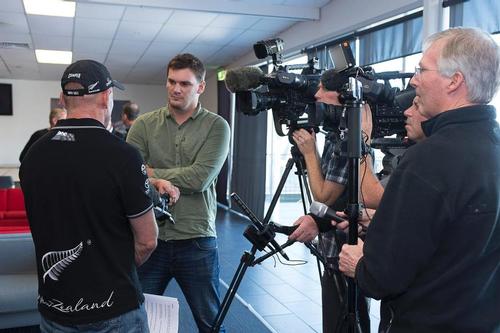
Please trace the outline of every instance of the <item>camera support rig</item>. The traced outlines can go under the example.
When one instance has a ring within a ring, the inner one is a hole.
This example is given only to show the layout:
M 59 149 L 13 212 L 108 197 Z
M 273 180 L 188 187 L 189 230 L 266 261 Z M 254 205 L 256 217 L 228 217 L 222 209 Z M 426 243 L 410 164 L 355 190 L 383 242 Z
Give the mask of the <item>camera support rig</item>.
M 359 178 L 360 159 L 362 153 L 361 118 L 361 114 L 364 103 L 363 100 L 361 83 L 354 77 L 349 77 L 348 89 L 343 93 L 343 100 L 349 114 L 348 120 L 348 141 L 347 145 L 348 165 L 348 204 L 346 210 L 349 222 L 348 245 L 356 245 L 358 238 L 358 224 L 361 208 L 359 201 L 359 193 L 360 189 Z M 347 324 L 347 333 L 357 333 L 362 332 L 359 323 L 359 318 L 357 308 L 357 287 L 353 278 L 347 277 L 347 314 L 340 323 L 342 326 L 337 328 L 336 332 L 344 332 Z

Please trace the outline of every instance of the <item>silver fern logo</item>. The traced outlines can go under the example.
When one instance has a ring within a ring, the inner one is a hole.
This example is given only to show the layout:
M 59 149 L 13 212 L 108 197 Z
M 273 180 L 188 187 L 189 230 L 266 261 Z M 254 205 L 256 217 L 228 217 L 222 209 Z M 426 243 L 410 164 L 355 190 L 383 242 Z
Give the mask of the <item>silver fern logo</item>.
M 43 278 L 44 284 L 48 275 L 52 280 L 57 281 L 59 280 L 59 277 L 67 267 L 79 257 L 83 249 L 83 242 L 80 242 L 77 246 L 69 250 L 59 251 L 52 251 L 45 254 L 42 258 L 42 266 L 44 273 Z

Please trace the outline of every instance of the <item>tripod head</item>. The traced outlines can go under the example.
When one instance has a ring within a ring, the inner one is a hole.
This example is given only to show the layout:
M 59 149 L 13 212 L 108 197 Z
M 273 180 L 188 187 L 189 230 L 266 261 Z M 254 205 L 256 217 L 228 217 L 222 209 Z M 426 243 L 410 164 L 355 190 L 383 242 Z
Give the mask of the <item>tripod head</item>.
M 250 209 L 236 193 L 232 193 L 231 198 L 236 202 L 253 224 L 253 226 L 250 226 L 245 230 L 244 235 L 256 248 L 262 251 L 266 246 L 270 248 L 273 254 L 279 252 L 287 261 L 289 258 L 282 248 L 277 242 L 274 238 L 275 236 L 274 232 L 267 227 L 267 223 L 262 223 L 255 215 Z

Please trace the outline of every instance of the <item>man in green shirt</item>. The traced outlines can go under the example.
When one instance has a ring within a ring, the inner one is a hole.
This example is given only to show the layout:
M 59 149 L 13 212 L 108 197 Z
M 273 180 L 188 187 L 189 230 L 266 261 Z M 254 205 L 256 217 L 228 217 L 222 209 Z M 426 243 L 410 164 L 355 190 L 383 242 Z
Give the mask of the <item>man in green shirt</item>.
M 163 294 L 170 280 L 174 277 L 184 293 L 200 332 L 210 332 L 220 306 L 219 293 L 219 267 L 215 225 L 216 211 L 216 200 L 215 181 L 228 154 L 230 133 L 228 124 L 223 118 L 201 107 L 199 99 L 205 88 L 205 68 L 201 61 L 191 54 L 179 54 L 170 61 L 167 68 L 167 81 L 168 105 L 139 117 L 132 126 L 127 137 L 127 142 L 138 148 L 147 164 L 147 172 L 148 176 L 167 180 L 179 188 L 181 193 L 180 198 L 171 210 L 176 224 L 166 222 L 160 226 L 158 246 L 149 259 L 139 270 L 139 276 L 144 293 Z

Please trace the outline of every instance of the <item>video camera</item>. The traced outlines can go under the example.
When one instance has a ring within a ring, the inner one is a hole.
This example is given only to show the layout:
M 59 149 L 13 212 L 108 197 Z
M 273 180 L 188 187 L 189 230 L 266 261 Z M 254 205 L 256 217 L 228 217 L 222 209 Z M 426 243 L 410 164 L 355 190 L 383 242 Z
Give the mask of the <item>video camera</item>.
M 159 225 L 163 225 L 167 219 L 171 224 L 175 224 L 175 220 L 169 210 L 169 206 L 170 198 L 167 193 L 161 194 L 158 192 L 154 186 L 150 186 L 149 195 L 153 203 L 153 211 L 156 219 Z
M 415 89 L 408 84 L 413 73 L 388 72 L 376 73 L 371 66 L 355 67 L 352 52 L 347 41 L 329 48 L 329 55 L 336 68 L 324 72 L 322 78 L 323 86 L 327 90 L 340 92 L 339 101 L 344 104 L 349 100 L 353 98 L 352 94 L 360 94 L 363 100 L 369 104 L 372 111 L 373 130 L 372 138 L 381 138 L 395 134 L 399 137 L 406 136 L 404 111 L 411 106 L 415 95 Z M 341 121 L 342 116 L 348 116 L 341 108 L 329 106 L 327 112 L 331 114 L 328 117 L 329 121 L 323 125 L 336 128 Z M 396 87 L 392 87 L 389 80 L 400 79 L 405 89 L 401 90 Z M 349 82 L 350 78 L 356 81 L 355 85 L 359 87 L 360 92 L 356 91 Z
M 255 115 L 272 108 L 275 128 L 278 135 L 285 136 L 282 126 L 286 125 L 289 134 L 299 128 L 311 129 L 318 132 L 320 127 L 327 131 L 336 130 L 347 116 L 345 108 L 316 102 L 315 96 L 320 80 L 326 90 L 340 92 L 340 102 L 344 104 L 351 98 L 358 94 L 369 104 L 372 110 L 373 124 L 372 138 L 381 138 L 395 134 L 399 137 L 406 136 L 404 110 L 410 107 L 415 96 L 414 89 L 408 85 L 403 91 L 390 85 L 389 80 L 396 79 L 404 80 L 412 77 L 414 73 L 385 72 L 376 74 L 371 67 L 355 67 L 355 60 L 348 42 L 343 42 L 330 48 L 328 51 L 335 68 L 325 71 L 318 68 L 318 61 L 314 57 L 305 65 L 282 66 L 283 42 L 280 38 L 258 42 L 253 46 L 256 57 L 260 59 L 272 56 L 274 68 L 270 74 L 265 74 L 257 67 L 245 67 L 228 71 L 226 75 L 226 87 L 236 95 L 236 109 L 246 115 Z M 301 74 L 289 73 L 294 69 L 303 69 Z M 354 91 L 352 81 L 360 90 Z
M 315 58 L 311 59 L 307 64 L 283 66 L 282 61 L 283 40 L 279 38 L 257 42 L 253 47 L 256 57 L 260 59 L 272 56 L 274 68 L 270 74 L 264 74 L 259 68 L 247 67 L 227 71 L 225 83 L 228 90 L 236 94 L 236 109 L 246 115 L 256 115 L 263 111 L 272 110 L 276 132 L 281 136 L 286 136 L 281 126 L 286 125 L 290 131 L 300 128 L 312 128 L 318 132 L 318 119 L 326 109 L 322 103 L 316 103 L 315 96 L 320 79 L 320 71 L 317 67 L 319 61 Z M 303 69 L 301 74 L 294 74 L 289 70 Z M 306 113 L 308 117 L 301 117 Z

